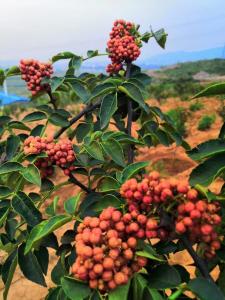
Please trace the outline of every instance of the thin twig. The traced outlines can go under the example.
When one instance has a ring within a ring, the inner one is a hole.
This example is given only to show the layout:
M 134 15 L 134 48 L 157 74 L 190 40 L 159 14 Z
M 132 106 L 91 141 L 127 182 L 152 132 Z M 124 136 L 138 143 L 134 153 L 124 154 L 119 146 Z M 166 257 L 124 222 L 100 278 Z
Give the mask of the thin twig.
M 204 260 L 200 257 L 197 254 L 194 250 L 190 242 L 186 236 L 182 236 L 180 239 L 186 249 L 189 253 L 193 259 L 197 268 L 198 268 L 202 275 L 202 276 L 211 281 L 213 281 L 213 279 L 210 274 L 206 264 Z
M 49 91 L 47 92 L 49 96 L 50 100 L 50 102 L 53 106 L 55 110 L 57 109 L 56 100 L 53 96 L 51 90 L 47 90 Z
M 83 190 L 88 193 L 91 193 L 92 191 L 93 190 L 89 188 L 84 185 L 71 174 L 70 177 L 70 182 L 71 182 L 78 186 Z
M 127 134 L 130 136 L 132 136 L 132 117 L 133 113 L 132 106 L 132 101 L 130 100 L 128 100 L 128 113 L 127 122 L 127 126 L 126 131 L 127 129 Z M 129 145 L 128 148 L 128 164 L 133 163 L 134 157 L 134 150 L 132 145 Z M 127 63 L 126 75 L 126 79 L 129 79 L 130 75 L 131 67 L 131 63 Z
M 70 127 L 81 118 L 85 115 L 97 108 L 100 107 L 100 103 L 95 103 L 97 104 L 91 104 L 89 105 L 84 109 L 76 116 L 70 120 L 69 125 L 61 128 L 54 136 L 55 139 L 56 137 L 56 139 Z

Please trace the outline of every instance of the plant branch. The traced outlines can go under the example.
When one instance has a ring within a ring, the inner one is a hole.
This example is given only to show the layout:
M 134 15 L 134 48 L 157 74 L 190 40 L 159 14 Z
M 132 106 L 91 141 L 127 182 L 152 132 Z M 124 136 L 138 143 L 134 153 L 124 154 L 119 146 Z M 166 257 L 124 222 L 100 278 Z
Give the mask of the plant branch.
M 133 113 L 132 106 L 132 101 L 130 100 L 128 100 L 128 113 L 127 122 L 127 126 L 126 130 L 128 135 L 131 136 L 132 128 L 132 117 Z M 128 164 L 133 163 L 134 157 L 134 150 L 132 145 L 129 145 L 128 148 Z M 129 79 L 130 75 L 131 67 L 131 63 L 127 63 L 126 75 L 126 79 Z
M 187 237 L 183 235 L 180 239 L 184 246 L 191 256 L 194 261 L 196 266 L 199 270 L 201 272 L 202 276 L 211 281 L 213 281 L 213 279 L 210 274 L 206 264 L 204 260 L 200 257 L 197 254 L 190 243 L 190 242 Z
M 88 193 L 91 193 L 92 191 L 92 189 L 88 188 L 90 187 L 87 187 L 84 185 L 71 174 L 70 177 L 70 182 L 71 182 L 78 186 L 83 190 Z
M 95 104 L 91 104 L 89 105 L 81 111 L 78 115 L 71 119 L 68 126 L 63 127 L 57 132 L 56 133 L 54 136 L 55 139 L 56 137 L 56 139 L 70 127 L 81 118 L 85 115 L 97 108 L 100 107 L 100 103 L 99 102 Z
M 182 293 L 183 295 L 183 293 L 187 288 L 187 286 L 185 285 L 183 286 L 179 286 L 177 290 L 178 291 L 176 291 L 168 297 L 168 300 L 176 300 Z
M 108 56 L 110 54 L 106 53 L 101 53 L 97 55 L 96 56 L 83 58 L 83 62 L 84 61 L 88 60 L 94 57 L 104 56 Z
M 52 94 L 51 90 L 49 89 L 47 93 L 48 93 L 50 100 L 50 102 L 53 106 L 56 111 L 57 108 L 56 101 Z

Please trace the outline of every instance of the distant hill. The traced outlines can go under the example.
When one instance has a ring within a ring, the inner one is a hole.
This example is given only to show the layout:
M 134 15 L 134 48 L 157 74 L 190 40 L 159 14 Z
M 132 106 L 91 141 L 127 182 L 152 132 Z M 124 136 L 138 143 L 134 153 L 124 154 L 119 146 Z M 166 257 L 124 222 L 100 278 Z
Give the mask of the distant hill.
M 209 60 L 201 60 L 193 62 L 180 63 L 178 64 L 162 68 L 159 70 L 154 72 L 160 76 L 164 77 L 167 76 L 167 77 L 174 78 L 183 78 L 192 77 L 201 72 L 207 74 L 212 75 L 225 76 L 225 59 L 213 59 Z
M 217 47 L 219 48 L 204 49 L 206 50 L 196 51 L 192 51 L 188 52 L 184 51 L 174 52 L 170 52 L 170 53 L 165 51 L 163 54 L 156 55 L 148 58 L 141 62 L 143 67 L 150 65 L 152 65 L 165 66 L 184 62 L 188 62 L 202 60 L 206 60 L 218 58 L 225 58 L 225 48 L 223 47 Z

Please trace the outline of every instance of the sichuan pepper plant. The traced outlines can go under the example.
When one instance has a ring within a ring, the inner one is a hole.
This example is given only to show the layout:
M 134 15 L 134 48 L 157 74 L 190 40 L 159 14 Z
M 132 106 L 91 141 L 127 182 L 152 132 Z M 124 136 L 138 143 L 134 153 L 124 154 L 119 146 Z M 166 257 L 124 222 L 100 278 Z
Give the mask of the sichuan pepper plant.
M 5 259 L 1 267 L 1 275 L 5 286 L 4 299 L 6 299 L 17 266 L 27 279 L 45 287 L 49 263 L 49 249 L 53 248 L 59 260 L 51 271 L 52 287 L 48 291 L 46 300 L 61 299 L 67 300 L 98 299 L 121 300 L 128 299 L 187 299 L 186 291 L 191 291 L 200 299 L 225 299 L 223 294 L 210 275 L 210 269 L 218 264 L 218 254 L 223 243 L 222 220 L 222 208 L 218 200 L 212 204 L 202 191 L 191 188 L 189 184 L 161 178 L 157 172 L 145 173 L 144 169 L 150 162 L 135 162 L 135 156 L 139 147 L 147 146 L 152 147 L 161 144 L 168 146 L 173 143 L 190 149 L 175 129 L 171 120 L 157 107 L 149 105 L 146 101 L 151 78 L 133 63 L 140 56 L 143 43 L 147 43 L 152 37 L 164 49 L 167 36 L 163 29 L 153 32 L 140 33 L 139 26 L 119 19 L 114 24 L 107 45 L 107 54 L 111 61 L 107 68 L 108 75 L 84 73 L 77 75 L 77 71 L 85 60 L 101 55 L 98 51 L 88 51 L 86 57 L 78 56 L 71 52 L 63 52 L 53 56 L 49 62 L 45 63 L 32 59 L 22 59 L 19 66 L 0 71 L 1 84 L 9 76 L 19 75 L 25 80 L 35 108 L 22 119 L 18 121 L 4 115 L 0 117 L 1 150 L 0 167 L 0 248 L 5 254 Z M 182 265 L 169 265 L 169 254 L 187 249 L 194 261 L 196 268 L 196 278 L 191 280 L 190 275 Z M 45 202 L 62 191 L 65 185 L 71 185 L 71 192 L 60 211 L 57 206 L 59 197 L 54 197 L 51 204 L 47 206 Z M 61 100 L 66 96 L 73 99 L 83 108 L 75 115 L 65 108 Z M 60 60 L 69 60 L 68 67 L 63 77 L 54 77 L 54 63 Z M 54 232 L 66 224 L 71 226 L 61 237 Z M 39 95 L 49 97 L 45 104 L 39 105 Z M 78 186 L 82 191 L 78 194 L 72 193 L 72 185 Z M 64 181 L 57 182 L 57 175 L 63 176 Z

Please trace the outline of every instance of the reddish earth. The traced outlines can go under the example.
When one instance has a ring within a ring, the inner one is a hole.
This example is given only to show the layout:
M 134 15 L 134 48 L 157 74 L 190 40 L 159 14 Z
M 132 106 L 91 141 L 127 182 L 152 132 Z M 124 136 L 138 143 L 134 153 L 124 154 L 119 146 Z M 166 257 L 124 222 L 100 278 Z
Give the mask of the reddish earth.
M 222 124 L 222 120 L 217 113 L 221 105 L 221 101 L 214 98 L 209 98 L 200 100 L 204 105 L 203 109 L 194 113 L 189 111 L 190 101 L 180 101 L 177 99 L 169 99 L 159 105 L 163 111 L 167 111 L 173 108 L 184 107 L 188 112 L 187 122 L 186 126 L 188 135 L 186 139 L 189 144 L 193 147 L 202 142 L 217 137 Z M 186 180 L 195 164 L 186 154 L 183 148 L 173 145 L 169 147 L 165 147 L 160 145 L 154 148 L 140 148 L 137 158 L 137 161 L 144 161 L 149 160 L 149 169 L 157 169 L 165 176 L 174 176 L 182 180 Z M 10 290 L 8 300 L 20 299 L 27 300 L 33 299 L 38 300 L 44 299 L 46 293 L 46 289 L 26 280 L 18 269 L 13 280 L 12 286 Z M 186 252 L 180 252 L 175 255 L 171 256 L 171 263 L 181 263 L 188 268 L 192 276 L 194 275 L 194 267 L 189 265 L 192 265 L 192 260 Z M 197 128 L 198 122 L 202 115 L 216 113 L 216 120 L 209 131 L 199 131 Z M 69 185 L 64 187 L 56 193 L 60 198 L 59 205 L 59 211 L 62 206 L 65 199 L 77 193 L 80 189 L 73 185 Z M 222 182 L 218 179 L 210 188 L 215 192 L 219 191 Z M 56 258 L 53 251 L 51 251 L 50 260 L 50 269 L 56 264 Z M 57 232 L 57 236 L 60 237 L 66 229 L 71 227 L 73 224 L 67 224 Z M 64 175 L 60 172 L 54 180 L 58 183 L 64 181 L 65 179 Z M 49 288 L 51 286 L 50 271 L 46 279 Z M 154 106 L 159 104 L 156 100 L 152 99 L 148 102 Z M 2 292 L 3 285 L 0 282 L 0 299 L 3 299 Z M 50 205 L 54 195 L 47 201 L 44 206 Z M 213 272 L 213 276 L 218 276 L 218 271 L 216 268 Z M 4 253 L 0 253 L 0 260 L 4 260 Z M 53 131 L 53 126 L 48 129 L 50 135 Z M 136 124 L 133 129 L 133 134 L 135 134 L 135 129 L 137 126 Z M 20 119 L 23 117 L 21 114 Z

